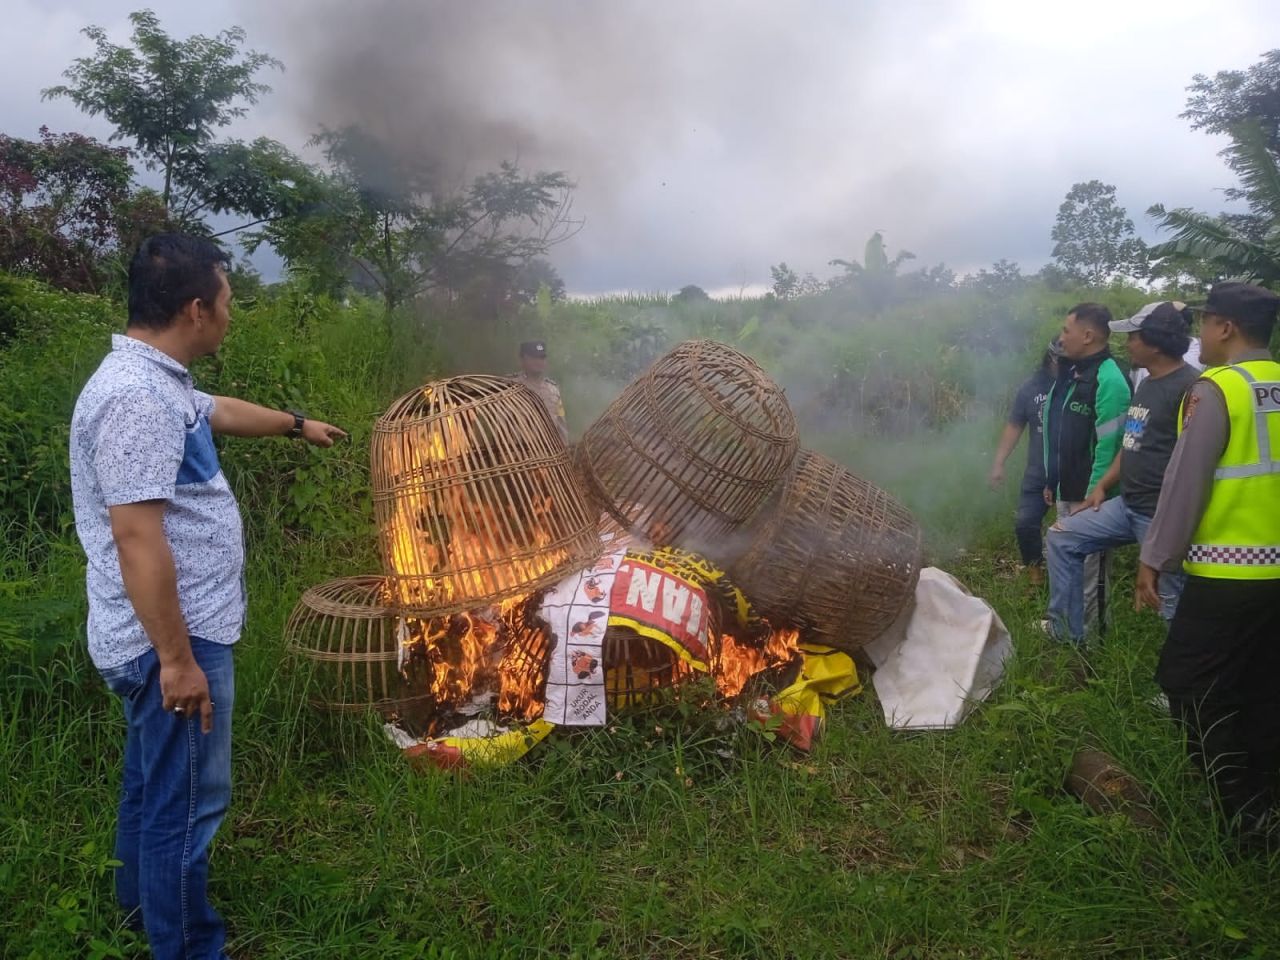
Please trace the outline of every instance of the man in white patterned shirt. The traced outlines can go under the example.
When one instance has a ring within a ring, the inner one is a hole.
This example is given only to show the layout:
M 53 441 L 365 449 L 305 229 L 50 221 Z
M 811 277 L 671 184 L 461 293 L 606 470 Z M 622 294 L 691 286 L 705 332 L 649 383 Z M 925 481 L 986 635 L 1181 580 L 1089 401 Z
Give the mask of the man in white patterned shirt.
M 230 323 L 226 254 L 210 240 L 167 233 L 145 240 L 129 266 L 129 326 L 79 395 L 71 424 L 71 477 L 77 532 L 87 556 L 89 654 L 110 688 L 123 700 L 127 734 L 115 856 L 117 896 L 132 925 L 145 928 L 154 958 L 216 960 L 225 957 L 223 923 L 206 899 L 209 844 L 229 805 L 231 728 L 234 687 L 232 649 L 244 622 L 243 543 L 240 514 L 213 445 L 214 433 L 245 437 L 294 436 L 325 448 L 346 434 L 334 426 L 227 397 L 214 397 L 196 390 L 187 368 L 196 358 L 216 353 Z

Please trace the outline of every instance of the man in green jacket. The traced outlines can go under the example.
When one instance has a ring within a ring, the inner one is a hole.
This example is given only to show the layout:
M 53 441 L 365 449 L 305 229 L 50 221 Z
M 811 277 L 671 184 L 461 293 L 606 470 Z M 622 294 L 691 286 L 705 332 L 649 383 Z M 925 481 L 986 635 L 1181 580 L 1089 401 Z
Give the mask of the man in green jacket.
M 1112 357 L 1108 346 L 1112 316 L 1108 308 L 1098 303 L 1080 303 L 1067 313 L 1060 337 L 1063 353 L 1058 376 L 1043 407 L 1046 468 L 1045 502 L 1055 506 L 1059 520 L 1070 516 L 1099 482 L 1120 450 L 1126 415 L 1131 398 L 1129 383 Z M 1086 629 L 1105 626 L 1107 556 L 1095 553 L 1086 561 L 1083 584 Z M 1047 620 L 1041 623 L 1052 634 L 1055 627 Z

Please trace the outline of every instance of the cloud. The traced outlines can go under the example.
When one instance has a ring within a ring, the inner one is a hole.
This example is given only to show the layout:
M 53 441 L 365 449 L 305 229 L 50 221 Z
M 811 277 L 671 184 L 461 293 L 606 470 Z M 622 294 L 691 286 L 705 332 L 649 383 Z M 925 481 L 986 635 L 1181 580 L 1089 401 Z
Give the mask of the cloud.
M 399 150 L 431 161 L 448 189 L 512 156 L 528 167 L 563 169 L 579 182 L 575 212 L 587 218 L 586 230 L 556 252 L 555 260 L 574 291 L 675 289 L 688 282 L 714 289 L 767 281 L 771 262 L 824 273 L 829 258 L 856 255 L 872 230 L 883 230 L 890 246 L 967 271 L 1007 256 L 1033 269 L 1047 257 L 1055 208 L 1075 180 L 1111 181 L 1140 229 L 1150 231 L 1141 214 L 1153 201 L 1215 209 L 1230 178 L 1216 154 L 1221 145 L 1178 119 L 1192 73 L 1249 66 L 1280 27 L 1280 8 L 1259 1 L 1190 6 L 1086 0 L 1064 7 L 995 0 L 971 3 L 851 4 L 828 0 L 795 5 L 757 0 L 609 0 L 364 0 L 286 0 L 269 4 L 241 2 L 232 9 L 156 4 L 163 25 L 178 36 L 242 23 L 252 46 L 282 58 L 287 72 L 268 78 L 275 91 L 231 132 L 245 137 L 267 132 L 299 149 L 316 127 L 358 122 Z M 19 0 L 6 23 L 26 39 L 0 67 L 0 118 L 6 131 L 31 136 L 40 122 L 102 134 L 103 124 L 79 118 L 68 103 L 40 103 L 39 94 L 87 44 L 76 32 L 88 22 L 103 23 L 122 41 L 129 1 L 87 0 L 46 7 Z

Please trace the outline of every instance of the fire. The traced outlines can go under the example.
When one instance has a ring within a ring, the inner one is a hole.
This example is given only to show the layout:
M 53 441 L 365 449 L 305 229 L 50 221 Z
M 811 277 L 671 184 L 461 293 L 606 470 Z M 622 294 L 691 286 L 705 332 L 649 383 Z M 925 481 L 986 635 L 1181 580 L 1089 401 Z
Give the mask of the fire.
M 487 709 L 495 696 L 499 714 L 525 721 L 540 717 L 550 637 L 546 626 L 531 616 L 536 600 L 531 594 L 480 610 L 427 619 L 404 617 L 400 622 L 400 654 L 398 666 L 405 683 L 415 690 L 429 689 L 435 704 L 435 722 L 452 714 L 473 714 Z
M 529 722 L 542 716 L 554 639 L 549 625 L 538 618 L 545 578 L 578 559 L 585 568 L 594 542 L 565 528 L 577 510 L 563 485 L 574 483 L 554 442 L 543 443 L 514 406 L 497 415 L 489 402 L 493 385 L 428 386 L 401 399 L 374 433 L 374 501 L 387 580 L 385 603 L 396 610 L 399 651 L 397 666 L 405 689 L 424 703 L 419 732 L 435 735 L 483 712 L 500 722 Z M 725 701 L 741 696 L 753 678 L 766 674 L 772 679 L 798 659 L 798 631 L 763 629 L 750 636 L 703 632 L 711 656 L 700 653 L 698 669 L 657 638 L 620 624 L 606 632 L 601 653 L 606 697 L 611 710 L 649 701 L 653 690 L 685 683 L 706 662 Z M 640 513 L 658 542 L 667 542 L 672 504 L 660 499 Z M 614 553 L 626 548 L 630 537 L 607 517 L 599 541 Z M 690 576 L 716 579 L 693 557 Z M 539 408 L 536 424 L 546 421 Z
M 758 648 L 741 642 L 730 633 L 722 633 L 719 638 L 719 655 L 714 667 L 716 685 L 721 696 L 729 700 L 738 696 L 752 678 L 764 672 L 791 663 L 799 654 L 799 630 L 785 628 L 772 630 L 765 644 Z
M 387 561 L 394 574 L 391 600 L 406 611 L 456 607 L 474 599 L 476 609 L 430 618 L 405 615 L 401 622 L 400 670 L 406 684 L 417 690 L 429 689 L 436 708 L 432 726 L 495 705 L 498 716 L 524 721 L 541 717 L 552 640 L 547 626 L 535 617 L 541 594 L 520 593 L 494 603 L 493 599 L 531 582 L 562 564 L 568 551 L 552 544 L 550 516 L 554 499 L 522 479 L 520 491 L 480 481 L 498 454 L 473 414 L 463 412 L 435 419 L 384 451 L 390 475 L 397 477 L 397 495 L 381 529 Z M 616 663 L 604 663 L 611 707 L 617 709 L 642 700 L 653 687 L 678 684 L 694 675 L 689 665 L 645 644 L 614 643 Z M 719 692 L 726 700 L 740 695 L 752 677 L 793 661 L 798 651 L 798 632 L 777 629 L 760 645 L 727 634 L 709 639 L 720 649 L 711 666 Z
M 541 716 L 544 706 L 545 681 L 551 645 L 550 631 L 543 624 L 533 618 L 528 597 L 521 603 L 512 603 L 504 613 L 504 623 L 511 624 L 511 630 L 498 671 L 498 691 L 497 708 L 500 715 L 514 717 L 527 721 Z
M 436 706 L 432 726 L 442 724 L 450 717 L 496 707 L 497 716 L 526 723 L 542 715 L 551 642 L 549 628 L 536 617 L 540 594 L 513 598 L 485 609 L 427 620 L 407 617 L 401 621 L 401 671 L 406 683 L 418 689 L 429 688 Z M 792 629 L 771 630 L 762 646 L 753 645 L 725 632 L 714 638 L 712 672 L 720 697 L 729 701 L 741 695 L 752 679 L 795 662 L 799 654 L 799 631 Z M 682 661 L 667 656 L 653 657 L 661 646 L 617 644 L 622 661 L 605 663 L 606 685 L 612 709 L 621 709 L 644 702 L 653 686 L 675 686 L 695 676 L 695 671 Z
M 563 562 L 568 550 L 552 546 L 548 520 L 554 501 L 549 492 L 527 489 L 507 490 L 498 479 L 476 484 L 474 478 L 489 468 L 495 452 L 479 448 L 470 437 L 485 434 L 473 416 L 457 415 L 441 418 L 416 432 L 408 441 L 385 449 L 389 470 L 403 484 L 394 501 L 387 526 L 382 531 L 388 564 L 398 579 L 399 602 L 405 606 L 425 608 L 448 606 L 472 597 L 480 601 L 504 593 L 543 576 Z

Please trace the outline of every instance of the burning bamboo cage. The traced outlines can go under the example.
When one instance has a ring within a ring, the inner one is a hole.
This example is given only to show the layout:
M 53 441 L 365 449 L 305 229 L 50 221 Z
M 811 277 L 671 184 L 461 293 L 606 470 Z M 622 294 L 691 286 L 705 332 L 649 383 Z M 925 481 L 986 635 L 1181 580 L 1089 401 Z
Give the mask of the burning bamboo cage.
M 782 391 L 751 359 L 727 346 L 708 339 L 685 342 L 656 362 L 624 391 L 590 427 L 575 448 L 575 463 L 591 496 L 626 529 L 656 544 L 673 544 L 704 552 L 753 518 L 776 488 L 791 466 L 798 444 L 796 423 Z
M 595 512 L 589 508 L 571 465 L 568 450 L 538 397 L 519 382 L 488 376 L 462 376 L 431 383 L 398 399 L 375 424 L 371 449 L 373 496 L 384 566 L 393 579 L 397 606 L 435 617 L 483 606 L 545 587 L 576 566 L 588 564 L 600 551 Z
M 341 712 L 372 711 L 407 722 L 409 726 L 427 730 L 464 708 L 472 698 L 496 693 L 498 714 L 523 721 L 541 715 L 550 640 L 546 625 L 534 616 L 539 600 L 533 595 L 479 612 L 458 613 L 429 618 L 404 614 L 394 603 L 395 584 L 387 577 L 366 576 L 334 580 L 306 590 L 291 616 L 285 632 L 288 651 L 311 663 L 317 674 L 312 683 L 314 706 Z
M 609 709 L 616 710 L 653 703 L 663 690 L 671 688 L 693 677 L 695 670 L 667 646 L 626 627 L 614 625 L 608 628 L 604 634 L 602 650 L 605 690 Z
M 730 573 L 761 614 L 775 623 L 786 623 L 802 629 L 806 640 L 854 652 L 889 628 L 912 601 L 922 562 L 922 534 L 910 512 L 885 492 L 820 454 L 801 449 L 795 467 L 777 502 L 753 528 L 749 546 L 729 567 Z
M 306 590 L 291 615 L 285 631 L 287 649 L 313 664 L 317 675 L 311 689 L 319 691 L 312 703 L 326 709 L 352 712 L 374 710 L 387 716 L 411 711 L 416 707 L 429 707 L 435 702 L 430 690 L 430 678 L 406 663 L 399 635 L 398 612 L 393 608 L 391 587 L 385 577 L 365 576 L 334 580 Z
M 660 693 L 694 676 L 695 671 L 668 647 L 623 626 L 610 626 L 603 636 L 602 655 L 605 694 L 610 711 L 653 703 Z M 547 632 L 529 631 L 514 638 L 503 663 L 503 689 L 498 702 L 499 715 L 512 716 L 528 721 L 541 716 L 549 664 L 550 649 Z M 507 690 L 532 692 L 532 696 L 509 696 Z M 524 703 L 534 703 L 533 709 L 523 708 Z

